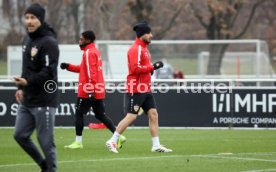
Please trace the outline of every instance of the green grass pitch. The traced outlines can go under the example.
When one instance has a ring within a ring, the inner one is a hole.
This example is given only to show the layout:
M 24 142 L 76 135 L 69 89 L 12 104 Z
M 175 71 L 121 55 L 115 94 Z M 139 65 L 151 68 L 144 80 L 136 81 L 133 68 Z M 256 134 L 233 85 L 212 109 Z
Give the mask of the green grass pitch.
M 172 149 L 173 153 L 154 153 L 150 152 L 151 146 L 151 139 L 148 129 L 129 129 L 123 134 L 128 138 L 125 144 L 118 154 L 109 153 L 105 147 L 105 142 L 112 134 L 106 130 L 95 130 L 85 129 L 83 135 L 83 140 L 84 148 L 79 150 L 73 150 L 63 149 L 64 145 L 70 144 L 75 138 L 73 128 L 67 129 L 56 128 L 55 131 L 55 140 L 57 148 L 58 168 L 58 172 L 134 172 L 132 171 L 143 172 L 147 171 L 156 172 L 251 172 L 276 171 L 276 130 L 240 130 L 236 129 L 222 130 L 172 129 L 160 129 L 160 135 L 161 143 Z M 37 166 L 14 141 L 12 135 L 13 129 L 0 129 L 0 156 L 0 172 L 27 172 L 40 171 Z

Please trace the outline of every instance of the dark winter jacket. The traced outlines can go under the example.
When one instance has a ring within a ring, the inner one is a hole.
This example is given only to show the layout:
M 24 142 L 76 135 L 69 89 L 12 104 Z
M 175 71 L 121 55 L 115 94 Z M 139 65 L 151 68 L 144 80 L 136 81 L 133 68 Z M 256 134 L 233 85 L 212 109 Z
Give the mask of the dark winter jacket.
M 59 52 L 58 43 L 56 39 L 56 34 L 52 28 L 45 23 L 44 24 L 35 31 L 35 32 L 27 34 L 23 42 L 23 56 L 22 73 L 21 77 L 25 78 L 28 82 L 27 86 L 23 87 L 24 99 L 22 104 L 29 107 L 45 107 L 47 106 L 52 107 L 56 107 L 58 102 L 57 80 L 57 69 L 59 56 Z

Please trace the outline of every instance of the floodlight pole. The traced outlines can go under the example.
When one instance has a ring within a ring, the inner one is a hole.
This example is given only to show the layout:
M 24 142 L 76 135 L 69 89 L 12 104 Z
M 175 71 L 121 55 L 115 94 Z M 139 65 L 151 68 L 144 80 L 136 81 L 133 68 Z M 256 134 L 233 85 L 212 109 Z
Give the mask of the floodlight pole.
M 261 48 L 261 44 L 260 40 L 257 40 L 257 45 L 256 50 L 257 54 L 256 59 L 256 78 L 258 78 L 259 80 L 260 76 L 260 62 Z M 260 84 L 261 83 L 257 82 L 257 85 L 260 86 Z

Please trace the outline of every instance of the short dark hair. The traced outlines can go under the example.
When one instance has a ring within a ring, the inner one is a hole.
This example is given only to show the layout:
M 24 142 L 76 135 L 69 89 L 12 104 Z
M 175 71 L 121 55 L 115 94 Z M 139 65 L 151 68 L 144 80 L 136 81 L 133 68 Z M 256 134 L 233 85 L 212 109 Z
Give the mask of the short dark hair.
M 83 38 L 90 40 L 92 42 L 94 42 L 96 38 L 96 37 L 93 31 L 91 30 L 86 30 L 88 31 L 84 31 L 81 35 L 83 36 Z

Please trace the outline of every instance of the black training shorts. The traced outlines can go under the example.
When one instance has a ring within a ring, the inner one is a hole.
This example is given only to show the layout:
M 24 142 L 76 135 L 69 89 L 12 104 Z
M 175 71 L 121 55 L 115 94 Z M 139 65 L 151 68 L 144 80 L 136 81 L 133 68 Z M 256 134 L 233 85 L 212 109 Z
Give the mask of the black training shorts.
M 146 114 L 151 108 L 152 108 L 156 109 L 156 105 L 154 97 L 152 93 L 127 93 L 127 102 L 126 100 L 127 105 L 126 107 L 127 113 L 139 114 L 138 113 L 140 109 L 141 107 Z

